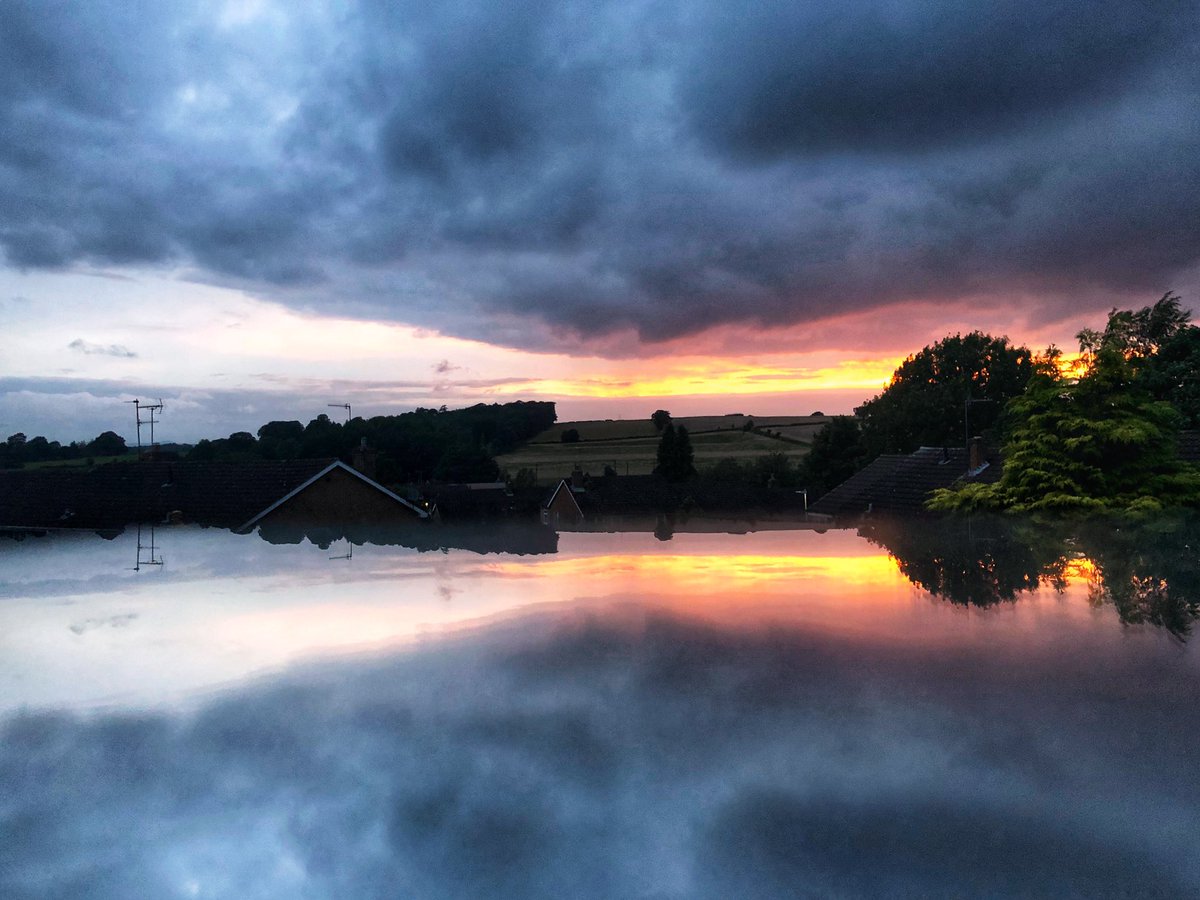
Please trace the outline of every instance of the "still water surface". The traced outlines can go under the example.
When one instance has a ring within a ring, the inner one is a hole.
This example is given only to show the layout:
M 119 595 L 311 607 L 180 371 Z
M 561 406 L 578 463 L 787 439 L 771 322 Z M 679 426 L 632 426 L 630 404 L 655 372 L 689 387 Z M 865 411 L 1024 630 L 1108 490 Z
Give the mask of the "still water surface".
M 104 540 L 93 535 L 0 541 L 0 897 L 763 898 L 825 896 L 1200 896 L 1200 775 L 1200 657 L 1188 634 L 1196 609 L 1188 534 L 1115 542 L 964 530 L 923 538 L 908 524 L 889 531 L 771 531 L 743 534 L 572 534 L 497 542 L 511 552 L 419 551 L 402 546 L 281 544 L 211 529 L 173 528 Z

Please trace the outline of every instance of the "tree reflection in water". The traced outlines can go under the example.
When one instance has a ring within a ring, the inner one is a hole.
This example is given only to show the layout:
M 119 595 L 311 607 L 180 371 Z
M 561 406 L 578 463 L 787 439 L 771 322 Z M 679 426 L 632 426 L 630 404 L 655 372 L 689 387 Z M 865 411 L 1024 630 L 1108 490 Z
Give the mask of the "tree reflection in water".
M 1087 573 L 1091 603 L 1113 606 L 1124 624 L 1153 624 L 1184 640 L 1200 614 L 1200 561 L 1195 550 L 1200 544 L 1200 519 L 1179 517 L 1139 524 L 1103 522 L 1071 523 L 1025 519 L 972 517 L 931 520 L 875 519 L 860 526 L 859 535 L 888 551 L 907 579 L 933 595 L 957 604 L 984 607 L 1017 600 L 1021 595 L 1045 586 L 1064 591 L 1070 574 Z

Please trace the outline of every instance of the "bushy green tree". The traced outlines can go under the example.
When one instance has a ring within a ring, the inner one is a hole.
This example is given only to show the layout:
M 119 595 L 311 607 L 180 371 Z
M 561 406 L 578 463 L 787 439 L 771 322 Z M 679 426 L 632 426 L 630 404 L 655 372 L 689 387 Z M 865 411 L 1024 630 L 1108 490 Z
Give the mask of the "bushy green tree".
M 1008 405 L 1014 426 L 1004 449 L 1004 470 L 1001 482 L 935 492 L 930 507 L 943 510 L 993 508 L 1021 511 L 1154 511 L 1165 505 L 1200 504 L 1200 472 L 1179 460 L 1177 453 L 1178 414 L 1168 403 L 1155 400 L 1137 376 L 1137 365 L 1115 342 L 1100 342 L 1091 350 L 1088 370 L 1075 380 L 1061 375 L 1053 352 L 1048 354 L 1022 396 Z M 1081 345 L 1089 338 L 1081 333 Z

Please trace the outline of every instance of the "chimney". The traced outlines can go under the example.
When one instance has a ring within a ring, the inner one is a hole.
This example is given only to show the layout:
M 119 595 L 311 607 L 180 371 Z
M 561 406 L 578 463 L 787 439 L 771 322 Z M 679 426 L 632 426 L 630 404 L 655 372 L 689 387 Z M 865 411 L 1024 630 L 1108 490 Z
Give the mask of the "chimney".
M 574 489 L 584 489 L 584 473 L 580 467 L 576 466 L 573 470 L 571 476 L 571 487 Z
M 351 466 L 368 478 L 374 479 L 376 474 L 377 451 L 367 446 L 367 438 L 363 437 L 358 447 L 352 452 Z
M 969 450 L 969 471 L 973 473 L 979 470 L 985 463 L 985 457 L 982 437 L 976 436 L 971 439 Z

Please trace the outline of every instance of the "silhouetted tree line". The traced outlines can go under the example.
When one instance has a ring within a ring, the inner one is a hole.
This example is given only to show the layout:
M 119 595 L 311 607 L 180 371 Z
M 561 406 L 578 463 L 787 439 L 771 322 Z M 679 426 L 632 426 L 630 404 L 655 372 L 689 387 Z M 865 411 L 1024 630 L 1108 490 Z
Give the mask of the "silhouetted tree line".
M 29 463 L 119 456 L 128 452 L 125 439 L 111 431 L 105 431 L 89 442 L 77 441 L 64 445 L 57 441 L 52 441 L 42 436 L 28 438 L 24 433 L 18 432 L 9 436 L 4 443 L 0 443 L 0 468 L 19 468 Z
M 419 408 L 411 413 L 367 418 L 356 417 L 342 425 L 323 413 L 303 426 L 298 420 L 269 422 L 258 429 L 257 436 L 239 431 L 226 438 L 199 441 L 188 454 L 188 460 L 289 459 L 337 457 L 349 462 L 364 440 L 376 457 L 376 478 L 385 483 L 414 482 L 429 479 L 448 482 L 496 481 L 500 475 L 494 456 L 508 452 L 552 425 L 557 418 L 554 402 L 518 401 L 502 404 L 481 404 L 457 410 Z

